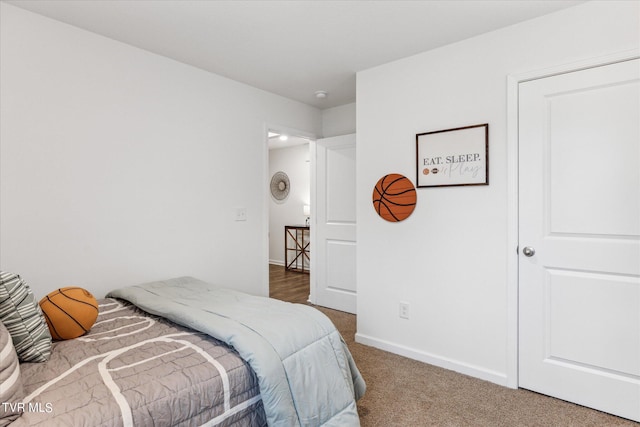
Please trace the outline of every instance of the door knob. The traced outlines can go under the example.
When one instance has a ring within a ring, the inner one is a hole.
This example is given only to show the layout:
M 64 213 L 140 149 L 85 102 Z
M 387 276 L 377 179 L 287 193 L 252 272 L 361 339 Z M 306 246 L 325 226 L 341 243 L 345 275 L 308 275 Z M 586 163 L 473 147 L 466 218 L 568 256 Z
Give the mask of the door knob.
M 528 257 L 532 257 L 535 253 L 535 249 L 531 247 L 527 246 L 523 248 L 523 254 Z

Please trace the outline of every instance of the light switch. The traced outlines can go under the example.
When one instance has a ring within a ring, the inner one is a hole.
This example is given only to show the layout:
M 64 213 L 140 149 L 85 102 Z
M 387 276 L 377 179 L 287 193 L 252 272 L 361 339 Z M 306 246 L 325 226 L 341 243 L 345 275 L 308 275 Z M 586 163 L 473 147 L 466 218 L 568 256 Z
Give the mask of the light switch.
M 235 221 L 246 221 L 247 219 L 247 209 L 243 207 L 239 207 L 241 208 L 236 208 L 235 219 Z

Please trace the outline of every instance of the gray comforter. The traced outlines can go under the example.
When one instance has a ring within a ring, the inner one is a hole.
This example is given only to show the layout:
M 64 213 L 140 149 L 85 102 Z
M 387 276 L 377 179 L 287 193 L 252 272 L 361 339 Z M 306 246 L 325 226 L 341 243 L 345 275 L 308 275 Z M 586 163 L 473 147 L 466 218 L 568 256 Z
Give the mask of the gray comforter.
M 208 334 L 232 346 L 252 367 L 258 378 L 263 405 L 270 426 L 329 426 L 344 427 L 360 425 L 355 401 L 364 394 L 365 384 L 345 343 L 333 324 L 324 314 L 309 306 L 249 295 L 211 285 L 193 278 L 185 277 L 114 290 L 108 296 L 127 300 L 148 312 L 165 317 L 174 322 Z

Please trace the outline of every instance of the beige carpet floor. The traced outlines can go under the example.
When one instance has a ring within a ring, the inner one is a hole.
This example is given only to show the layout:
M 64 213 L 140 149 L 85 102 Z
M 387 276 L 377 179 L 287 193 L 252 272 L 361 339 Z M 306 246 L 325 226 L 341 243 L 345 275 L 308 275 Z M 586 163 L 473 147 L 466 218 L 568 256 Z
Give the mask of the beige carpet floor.
M 471 426 L 476 427 L 515 426 L 600 427 L 619 426 L 638 427 L 640 424 L 577 405 L 521 389 L 515 390 L 423 363 L 354 342 L 356 327 L 356 316 L 346 313 L 317 307 L 331 318 L 345 339 L 367 384 L 367 393 L 357 404 L 363 427 L 418 427 L 422 426 L 455 427 Z

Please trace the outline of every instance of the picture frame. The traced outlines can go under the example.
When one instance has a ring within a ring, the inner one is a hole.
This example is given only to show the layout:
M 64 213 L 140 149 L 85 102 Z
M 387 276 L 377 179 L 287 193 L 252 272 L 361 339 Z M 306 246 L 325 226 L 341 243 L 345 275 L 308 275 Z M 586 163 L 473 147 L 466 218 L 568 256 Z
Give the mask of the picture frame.
M 416 134 L 416 188 L 455 186 L 489 185 L 489 123 L 481 124 Z

